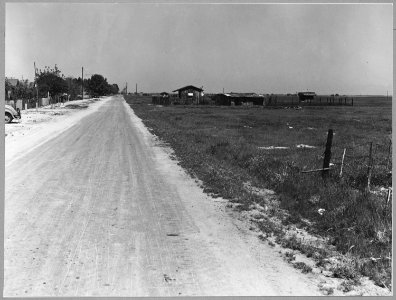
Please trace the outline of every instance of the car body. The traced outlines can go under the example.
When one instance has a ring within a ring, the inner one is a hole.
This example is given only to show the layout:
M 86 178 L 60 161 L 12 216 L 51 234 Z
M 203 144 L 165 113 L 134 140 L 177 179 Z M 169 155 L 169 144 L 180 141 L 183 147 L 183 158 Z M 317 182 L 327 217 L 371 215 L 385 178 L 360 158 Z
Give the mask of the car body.
M 21 119 L 21 116 L 20 109 L 18 108 L 15 110 L 12 106 L 8 105 L 5 105 L 5 123 L 9 123 L 14 119 Z

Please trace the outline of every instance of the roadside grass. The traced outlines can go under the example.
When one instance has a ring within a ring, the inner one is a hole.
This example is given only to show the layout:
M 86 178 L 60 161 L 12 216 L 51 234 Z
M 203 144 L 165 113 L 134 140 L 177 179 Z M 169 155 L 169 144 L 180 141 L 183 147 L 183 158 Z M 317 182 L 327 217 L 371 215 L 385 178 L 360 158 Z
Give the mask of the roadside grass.
M 301 270 L 303 274 L 304 273 L 310 273 L 312 270 L 312 268 L 304 263 L 305 262 L 298 262 L 293 264 L 294 267 Z
M 181 164 L 191 175 L 200 179 L 206 193 L 223 197 L 240 204 L 237 208 L 248 210 L 251 204 L 255 203 L 268 207 L 267 214 L 282 220 L 282 226 L 268 220 L 260 220 L 259 227 L 264 233 L 263 239 L 272 234 L 278 236 L 278 242 L 292 249 L 297 249 L 321 261 L 331 255 L 323 249 L 306 246 L 296 238 L 285 237 L 282 228 L 288 224 L 306 224 L 302 221 L 307 219 L 310 223 L 306 230 L 325 237 L 340 252 L 351 257 L 350 261 L 341 263 L 333 272 L 335 276 L 353 280 L 361 275 L 368 276 L 378 285 L 391 288 L 392 203 L 386 201 L 386 193 L 379 188 L 389 188 L 392 181 L 389 162 L 389 146 L 391 134 L 391 101 L 370 102 L 370 99 L 363 99 L 362 105 L 355 101 L 355 107 L 306 107 L 301 110 L 287 109 L 272 110 L 260 107 L 166 106 L 151 105 L 151 98 L 126 96 L 126 100 L 136 113 L 153 132 L 172 147 Z M 335 169 L 331 171 L 328 179 L 325 183 L 319 173 L 301 173 L 302 170 L 321 168 L 327 132 L 329 128 L 334 130 L 332 157 Z M 367 159 L 369 142 L 373 142 L 374 167 L 371 181 L 374 192 L 368 192 L 364 189 L 367 183 Z M 277 201 L 270 201 L 269 197 L 253 193 L 246 188 L 246 182 L 259 189 L 273 189 L 279 196 Z M 344 148 L 347 149 L 342 179 L 339 175 L 339 164 Z M 271 149 L 270 147 L 289 147 L 285 149 Z M 296 147 L 301 144 L 316 148 Z

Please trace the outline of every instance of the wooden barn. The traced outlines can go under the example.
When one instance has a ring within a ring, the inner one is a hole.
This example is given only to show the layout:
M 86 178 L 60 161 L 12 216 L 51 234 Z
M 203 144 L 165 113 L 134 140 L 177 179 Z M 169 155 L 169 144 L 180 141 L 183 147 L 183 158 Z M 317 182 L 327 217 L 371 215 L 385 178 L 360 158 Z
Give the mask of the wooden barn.
M 264 96 L 253 93 L 224 93 L 222 94 L 215 94 L 214 98 L 216 105 L 227 105 L 229 106 L 233 104 L 236 105 L 242 105 L 246 104 L 257 105 L 263 105 L 265 97 Z
M 190 85 L 174 90 L 173 92 L 177 92 L 180 104 L 199 104 L 202 102 L 203 98 L 203 89 Z

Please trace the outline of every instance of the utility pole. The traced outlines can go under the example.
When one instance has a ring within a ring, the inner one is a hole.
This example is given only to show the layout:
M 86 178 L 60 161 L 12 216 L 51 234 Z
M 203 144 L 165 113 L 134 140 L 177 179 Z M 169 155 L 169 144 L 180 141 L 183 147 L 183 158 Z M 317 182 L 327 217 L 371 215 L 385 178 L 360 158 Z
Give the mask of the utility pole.
M 127 95 L 128 94 L 127 89 L 127 81 L 126 83 L 125 94 Z
M 36 112 L 38 109 L 38 91 L 37 76 L 37 71 L 36 66 L 34 61 L 34 68 L 35 78 L 34 76 L 35 85 L 34 83 L 36 90 Z
M 83 66 L 82 68 L 82 99 L 84 99 L 84 93 L 83 80 L 84 80 L 83 73 Z
M 137 96 L 137 82 L 136 85 L 136 89 L 135 93 Z
M 68 92 L 67 101 L 69 101 L 70 95 L 71 94 L 70 89 L 70 78 L 67 79 L 68 87 Z

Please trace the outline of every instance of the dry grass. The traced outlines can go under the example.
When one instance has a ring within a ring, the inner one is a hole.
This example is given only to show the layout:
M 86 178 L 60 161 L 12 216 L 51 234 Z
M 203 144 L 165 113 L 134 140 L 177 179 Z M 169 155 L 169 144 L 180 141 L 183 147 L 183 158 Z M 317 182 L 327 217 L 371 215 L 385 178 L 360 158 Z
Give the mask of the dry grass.
M 128 102 L 137 114 L 152 131 L 173 148 L 182 166 L 203 182 L 206 192 L 240 203 L 239 209 L 248 209 L 252 203 L 269 206 L 268 216 L 280 216 L 284 225 L 290 223 L 299 224 L 304 219 L 310 221 L 309 231 L 327 237 L 338 250 L 355 258 L 354 264 L 345 266 L 346 270 L 335 270 L 336 274 L 348 278 L 355 272 L 371 277 L 378 285 L 390 287 L 391 279 L 391 203 L 387 203 L 385 193 L 369 193 L 364 190 L 367 180 L 367 162 L 368 142 L 374 142 L 374 168 L 371 182 L 374 189 L 391 186 L 389 158 L 389 144 L 391 132 L 391 101 L 372 102 L 366 97 L 360 106 L 356 99 L 354 107 L 307 107 L 300 110 L 283 109 L 273 110 L 257 107 L 173 106 L 158 107 L 150 104 L 151 98 L 127 98 Z M 325 183 L 318 173 L 302 174 L 302 170 L 320 168 L 328 128 L 334 129 L 332 162 L 337 164 Z M 279 196 L 279 207 L 268 204 L 268 197 L 249 191 L 245 185 L 248 181 L 255 187 L 275 190 Z M 273 233 L 282 237 L 282 229 L 277 225 L 267 226 L 265 219 L 262 228 L 266 236 Z M 339 178 L 339 162 L 344 148 L 348 148 L 343 178 Z M 304 248 L 291 239 L 287 244 L 309 254 L 321 251 L 317 249 Z M 263 150 L 259 148 L 271 146 L 290 147 L 286 149 Z M 296 148 L 300 143 L 317 148 Z M 280 213 L 281 209 L 287 211 L 287 217 Z M 323 256 L 327 254 L 318 252 Z

